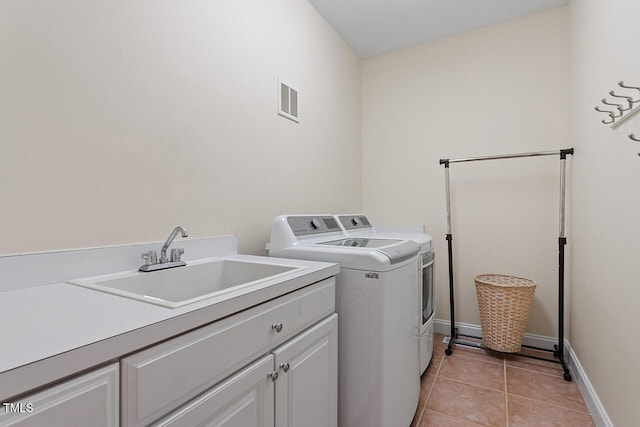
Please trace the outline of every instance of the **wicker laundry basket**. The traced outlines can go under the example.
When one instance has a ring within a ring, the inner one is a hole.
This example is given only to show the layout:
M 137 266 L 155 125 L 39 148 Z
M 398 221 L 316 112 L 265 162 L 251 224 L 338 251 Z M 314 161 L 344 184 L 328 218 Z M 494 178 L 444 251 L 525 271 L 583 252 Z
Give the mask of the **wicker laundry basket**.
M 482 274 L 475 277 L 475 282 L 482 329 L 482 342 L 484 346 L 497 351 L 511 353 L 520 351 L 523 336 L 527 325 L 528 317 L 536 286 L 536 282 L 530 279 L 512 276 L 495 274 Z

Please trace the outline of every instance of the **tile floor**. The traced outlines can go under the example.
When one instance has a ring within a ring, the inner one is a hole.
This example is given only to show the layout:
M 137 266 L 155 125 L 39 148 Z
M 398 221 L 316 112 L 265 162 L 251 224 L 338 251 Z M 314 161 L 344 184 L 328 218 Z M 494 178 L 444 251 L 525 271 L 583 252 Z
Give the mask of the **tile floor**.
M 434 338 L 434 354 L 431 362 L 421 379 L 421 392 L 418 407 L 411 427 L 462 427 L 485 426 L 520 427 L 524 426 L 547 427 L 584 427 L 595 426 L 575 381 L 568 382 L 563 379 L 561 364 L 460 346 L 455 347 L 452 355 L 445 357 L 444 350 L 447 344 L 443 343 L 444 335 L 436 334 Z M 543 353 L 543 357 L 549 357 L 549 353 Z

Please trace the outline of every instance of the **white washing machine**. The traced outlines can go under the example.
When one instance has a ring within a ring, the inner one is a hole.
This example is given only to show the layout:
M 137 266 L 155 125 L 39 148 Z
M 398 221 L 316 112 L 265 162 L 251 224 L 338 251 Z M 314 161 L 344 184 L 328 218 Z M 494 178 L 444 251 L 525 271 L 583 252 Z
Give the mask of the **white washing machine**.
M 336 219 L 330 215 L 303 216 L 299 215 L 284 215 L 276 218 L 273 223 L 269 248 L 269 256 L 333 262 L 340 263 L 341 269 L 336 278 L 336 309 L 338 314 L 339 342 L 339 426 L 344 427 L 383 427 L 409 425 L 417 407 L 420 390 L 418 347 L 419 343 L 415 331 L 415 316 L 414 303 L 417 297 L 416 283 L 419 275 L 419 246 L 410 240 L 394 239 L 346 238 Z
M 347 236 L 361 238 L 386 238 L 407 239 L 415 242 L 420 245 L 420 251 L 421 273 L 418 285 L 419 290 L 418 303 L 416 309 L 416 323 L 417 333 L 420 337 L 419 354 L 420 365 L 419 370 L 420 375 L 427 369 L 433 354 L 433 322 L 435 307 L 435 284 L 434 280 L 435 268 L 434 262 L 435 254 L 432 245 L 432 237 L 419 227 L 395 227 L 375 228 L 364 214 L 352 214 L 350 215 L 334 215 L 342 227 Z

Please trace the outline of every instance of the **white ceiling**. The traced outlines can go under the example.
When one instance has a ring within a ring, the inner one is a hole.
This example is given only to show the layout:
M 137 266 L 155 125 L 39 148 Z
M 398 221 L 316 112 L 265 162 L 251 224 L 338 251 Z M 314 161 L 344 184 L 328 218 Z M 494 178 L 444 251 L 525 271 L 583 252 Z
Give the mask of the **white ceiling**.
M 566 5 L 569 0 L 308 0 L 362 59 L 399 49 L 416 45 L 471 30 Z

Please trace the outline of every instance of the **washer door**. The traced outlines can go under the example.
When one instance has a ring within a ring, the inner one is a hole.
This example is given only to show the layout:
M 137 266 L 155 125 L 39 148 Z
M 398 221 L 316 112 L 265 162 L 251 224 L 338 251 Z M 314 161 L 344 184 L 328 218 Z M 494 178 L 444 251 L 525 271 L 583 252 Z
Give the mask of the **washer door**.
M 422 271 L 421 298 L 422 326 L 426 325 L 427 321 L 432 317 L 435 308 L 434 295 L 434 270 L 435 266 L 434 263 L 435 253 L 431 252 L 429 253 L 423 254 L 422 261 Z

